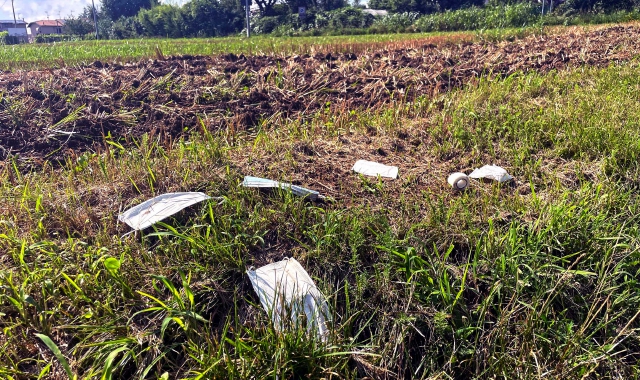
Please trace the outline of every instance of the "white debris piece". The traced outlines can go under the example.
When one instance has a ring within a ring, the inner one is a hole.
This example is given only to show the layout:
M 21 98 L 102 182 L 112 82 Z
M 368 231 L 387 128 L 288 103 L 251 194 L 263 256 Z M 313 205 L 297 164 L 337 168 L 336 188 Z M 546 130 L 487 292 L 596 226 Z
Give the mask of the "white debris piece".
M 175 193 L 168 193 L 154 197 L 124 212 L 118 216 L 118 220 L 127 224 L 135 230 L 142 230 L 170 216 L 175 214 L 183 209 L 192 205 L 211 198 L 210 196 L 200 192 L 179 192 Z
M 466 174 L 458 172 L 454 173 L 453 173 L 448 177 L 447 182 L 451 185 L 453 189 L 458 190 L 464 190 L 469 184 L 469 178 Z
M 514 178 L 508 174 L 506 170 L 498 166 L 492 165 L 486 165 L 478 169 L 475 169 L 468 177 L 476 179 L 484 178 L 494 180 L 500 182 L 508 182 Z
M 271 317 L 276 329 L 281 331 L 285 325 L 284 320 L 290 318 L 295 327 L 299 323 L 298 319 L 302 312 L 306 313 L 307 330 L 310 335 L 314 329 L 318 338 L 325 342 L 328 336 L 327 320 L 331 321 L 331 315 L 328 306 L 324 297 L 317 288 L 315 284 L 308 274 L 294 258 L 291 258 L 264 266 L 256 270 L 250 269 L 247 273 L 254 289 L 258 295 L 262 306 Z
M 267 179 L 257 177 L 245 176 L 242 184 L 244 187 L 263 188 L 276 188 L 287 189 L 291 190 L 293 194 L 298 195 L 296 196 L 306 197 L 313 201 L 323 197 L 316 191 L 307 189 L 299 186 Z
M 398 167 L 393 166 L 389 166 L 374 162 L 363 160 L 358 160 L 353 167 L 353 171 L 366 175 L 371 176 L 378 176 L 387 177 L 391 178 L 396 179 L 398 175 Z

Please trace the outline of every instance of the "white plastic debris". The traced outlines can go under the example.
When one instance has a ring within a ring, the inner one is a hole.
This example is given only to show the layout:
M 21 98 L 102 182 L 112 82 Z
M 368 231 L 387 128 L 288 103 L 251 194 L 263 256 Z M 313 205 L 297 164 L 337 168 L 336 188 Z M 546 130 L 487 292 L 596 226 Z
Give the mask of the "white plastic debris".
M 371 176 L 376 176 L 387 177 L 391 178 L 396 179 L 398 175 L 398 167 L 394 166 L 389 166 L 374 162 L 363 160 L 358 160 L 353 167 L 353 171 L 366 175 Z
M 500 182 L 507 182 L 513 179 L 513 177 L 507 173 L 507 171 L 501 167 L 493 165 L 486 165 L 478 169 L 475 169 L 468 177 L 476 179 L 484 178 L 494 180 Z
M 170 216 L 175 214 L 183 209 L 192 205 L 211 198 L 210 196 L 200 192 L 179 192 L 175 193 L 168 193 L 154 197 L 124 212 L 118 216 L 118 220 L 127 224 L 135 230 L 142 230 Z
M 447 182 L 451 185 L 453 189 L 458 190 L 463 190 L 467 188 L 469 184 L 469 178 L 466 174 L 458 172 L 454 173 L 453 173 L 448 177 Z
M 306 197 L 313 201 L 323 197 L 316 191 L 307 189 L 299 186 L 267 179 L 257 177 L 245 176 L 242 184 L 244 187 L 263 188 L 273 188 L 290 189 L 292 193 L 298 196 Z
M 328 336 L 327 320 L 331 320 L 331 315 L 328 306 L 324 297 L 317 288 L 315 284 L 308 274 L 294 258 L 291 258 L 264 266 L 256 270 L 250 269 L 247 273 L 254 289 L 258 295 L 262 306 L 271 317 L 276 329 L 281 331 L 285 326 L 285 319 L 290 318 L 294 326 L 298 325 L 302 310 L 306 314 L 307 331 L 310 335 L 315 329 L 316 337 L 325 342 Z

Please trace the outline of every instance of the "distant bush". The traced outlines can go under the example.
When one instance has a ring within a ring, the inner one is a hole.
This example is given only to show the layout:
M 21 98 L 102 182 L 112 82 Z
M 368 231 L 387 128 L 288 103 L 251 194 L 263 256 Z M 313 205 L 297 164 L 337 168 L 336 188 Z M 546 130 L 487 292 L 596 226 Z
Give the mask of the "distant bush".
M 0 32 L 0 45 L 8 45 L 7 41 L 9 36 L 7 31 L 2 31 L 4 32 Z
M 143 34 L 143 29 L 142 25 L 139 20 L 135 17 L 122 17 L 115 21 L 110 24 L 110 28 L 105 32 L 108 33 L 109 39 L 128 39 L 137 38 Z M 179 29 L 176 25 L 175 31 L 179 31 Z M 170 37 L 177 37 L 175 34 Z
M 415 22 L 422 16 L 416 12 L 405 12 L 399 13 L 391 14 L 376 18 L 371 27 L 373 30 L 377 30 L 382 33 L 387 32 L 394 32 L 396 33 L 409 31 Z
M 361 8 L 347 7 L 324 13 L 319 14 L 316 18 L 316 22 L 315 23 L 316 27 L 328 27 L 333 29 L 352 28 L 366 28 L 370 26 L 374 23 L 375 19 L 373 15 L 363 12 Z
M 15 36 L 9 36 L 9 35 L 8 31 L 2 31 L 4 32 L 0 32 L 0 45 L 11 45 L 18 44 L 21 42 L 19 38 Z
M 61 42 L 74 41 L 78 41 L 84 39 L 80 36 L 73 35 L 53 34 L 40 34 L 35 37 L 35 43 L 48 43 Z
M 544 22 L 549 25 L 558 24 L 571 25 L 594 24 L 619 23 L 640 20 L 640 10 L 634 10 L 630 12 L 622 11 L 607 13 L 590 13 L 576 14 L 569 16 L 561 16 L 555 18 L 558 20 L 549 20 Z
M 540 6 L 533 3 L 517 3 L 517 4 L 484 8 L 474 7 L 424 16 L 417 20 L 414 26 L 417 31 L 424 32 L 470 30 L 476 30 L 528 26 L 540 22 Z
M 310 11 L 302 20 L 297 13 L 274 16 L 257 17 L 252 19 L 252 31 L 257 34 L 272 34 L 276 36 L 325 35 L 338 34 L 344 31 L 352 31 L 347 34 L 367 34 L 366 28 L 368 28 L 376 21 L 374 16 L 364 12 L 359 8 L 351 7 L 348 7 L 326 12 L 322 11 Z
M 159 5 L 147 10 L 141 10 L 135 18 L 120 19 L 122 24 L 120 35 L 125 29 L 134 30 L 136 34 L 146 36 L 178 38 L 195 37 L 211 37 L 222 36 L 237 33 L 244 27 L 244 10 L 239 2 L 212 0 L 191 0 L 180 6 L 168 4 Z M 279 3 L 276 9 L 283 8 Z M 127 35 L 122 38 L 131 38 Z
M 256 17 L 251 20 L 251 27 L 253 33 L 258 34 L 268 34 L 274 32 L 277 28 L 282 31 L 282 29 L 290 29 L 295 28 L 293 20 L 291 20 L 289 16 L 266 16 L 262 17 Z

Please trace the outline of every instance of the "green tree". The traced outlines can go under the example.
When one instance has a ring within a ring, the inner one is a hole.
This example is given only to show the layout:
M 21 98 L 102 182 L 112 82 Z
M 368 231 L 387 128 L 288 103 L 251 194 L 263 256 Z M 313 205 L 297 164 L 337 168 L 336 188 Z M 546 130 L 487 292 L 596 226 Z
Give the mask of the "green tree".
M 428 13 L 432 13 L 438 11 L 439 5 L 436 0 L 369 0 L 369 8 L 387 10 L 394 13 L 409 12 L 416 12 L 425 14 Z
M 189 33 L 188 29 L 189 27 L 183 15 L 183 11 L 180 7 L 167 4 L 154 7 L 150 9 L 143 9 L 138 13 L 137 20 L 141 25 L 143 34 L 148 36 L 165 37 L 178 38 L 183 37 L 187 37 Z
M 255 2 L 258 6 L 260 11 L 261 16 L 270 16 L 274 15 L 273 9 L 277 2 L 277 0 L 255 0 Z
M 116 21 L 112 23 L 110 28 L 107 32 L 110 39 L 130 39 L 139 37 L 142 33 L 142 27 L 136 17 L 122 17 Z
M 558 7 L 561 11 L 595 12 L 600 12 L 602 11 L 607 12 L 621 10 L 631 10 L 635 7 L 640 6 L 640 0 L 567 0 Z
M 346 1 L 344 0 L 313 0 L 313 4 L 316 9 L 325 11 L 329 11 L 338 9 L 346 7 L 348 5 Z
M 64 34 L 82 36 L 95 33 L 94 16 L 93 14 L 94 10 L 92 6 L 85 6 L 80 14 L 76 17 L 72 14 L 71 14 L 65 18 L 65 24 L 63 28 Z M 101 18 L 102 16 L 98 10 L 96 14 L 98 18 Z
M 454 10 L 474 6 L 481 6 L 485 4 L 484 0 L 437 0 L 438 5 L 441 11 L 448 10 Z
M 239 0 L 192 0 L 181 7 L 170 5 L 161 5 L 148 9 L 141 10 L 136 18 L 144 35 L 149 36 L 159 36 L 175 38 L 186 37 L 206 37 L 221 36 L 239 32 L 244 27 L 244 10 Z
M 80 17 L 68 17 L 65 21 L 64 29 L 64 34 L 73 35 L 83 36 L 88 34 L 95 33 L 95 29 L 93 21 L 79 16 Z
M 142 9 L 149 9 L 159 4 L 158 0 L 101 0 L 101 10 L 110 20 L 115 21 L 123 17 L 129 17 L 134 16 Z
M 238 32 L 244 27 L 244 8 L 239 0 L 192 0 L 183 6 L 184 17 L 189 26 L 189 35 L 194 36 L 205 36 L 209 37 L 226 35 Z
M 448 10 L 453 10 L 473 6 L 482 6 L 486 2 L 483 0 L 370 0 L 369 7 L 375 9 L 384 9 L 394 13 L 409 12 L 416 12 L 424 14 Z

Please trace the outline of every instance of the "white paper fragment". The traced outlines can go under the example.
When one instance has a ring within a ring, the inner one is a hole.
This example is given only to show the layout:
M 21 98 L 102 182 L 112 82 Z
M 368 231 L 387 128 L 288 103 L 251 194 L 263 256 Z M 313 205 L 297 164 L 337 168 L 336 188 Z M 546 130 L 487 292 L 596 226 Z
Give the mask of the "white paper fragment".
M 118 216 L 118 220 L 127 224 L 135 230 L 142 230 L 170 216 L 175 214 L 183 209 L 192 205 L 211 198 L 210 196 L 200 192 L 179 192 L 175 193 L 168 193 L 154 197 L 124 212 Z
M 469 179 L 467 175 L 463 173 L 457 172 L 456 173 L 452 173 L 448 178 L 447 180 L 449 184 L 453 189 L 458 190 L 463 190 L 467 187 L 469 183 Z
M 292 193 L 298 196 L 306 197 L 313 201 L 323 197 L 316 191 L 304 188 L 299 186 L 267 179 L 257 177 L 245 176 L 242 184 L 244 187 L 263 188 L 273 188 L 290 189 Z
M 293 326 L 298 326 L 299 318 L 304 310 L 307 323 L 307 331 L 310 335 L 315 329 L 315 335 L 324 342 L 328 337 L 327 321 L 332 319 L 326 300 L 308 274 L 293 257 L 285 260 L 267 265 L 255 270 L 249 269 L 247 273 L 254 289 L 258 295 L 262 306 L 272 318 L 275 329 L 281 330 L 286 326 L 285 319 L 290 318 Z
M 514 178 L 508 174 L 506 170 L 498 166 L 492 165 L 486 165 L 478 169 L 475 169 L 468 177 L 476 179 L 484 178 L 494 180 L 500 182 L 508 182 Z
M 389 166 L 374 162 L 363 160 L 358 160 L 353 167 L 353 171 L 366 175 L 371 176 L 377 177 L 379 175 L 383 177 L 387 177 L 391 178 L 396 179 L 398 175 L 398 167 L 393 166 Z

